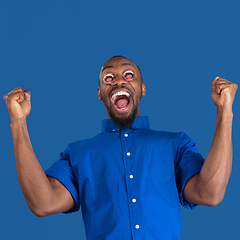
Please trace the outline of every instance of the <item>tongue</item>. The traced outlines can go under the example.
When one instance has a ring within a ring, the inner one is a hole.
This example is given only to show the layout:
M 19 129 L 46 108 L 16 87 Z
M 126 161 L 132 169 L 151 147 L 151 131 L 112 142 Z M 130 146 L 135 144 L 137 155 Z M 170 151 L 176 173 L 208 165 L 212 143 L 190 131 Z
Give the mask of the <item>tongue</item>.
M 119 108 L 125 108 L 126 107 L 128 103 L 128 99 L 120 99 L 116 102 L 116 106 Z

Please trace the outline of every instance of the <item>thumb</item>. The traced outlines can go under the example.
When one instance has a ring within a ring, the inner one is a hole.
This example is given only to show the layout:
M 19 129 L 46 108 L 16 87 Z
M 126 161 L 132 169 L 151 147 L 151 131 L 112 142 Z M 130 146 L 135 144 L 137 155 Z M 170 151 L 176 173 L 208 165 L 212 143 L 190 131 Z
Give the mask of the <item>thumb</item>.
M 31 95 L 29 90 L 25 90 L 24 92 L 25 100 L 30 101 L 30 99 Z
M 219 78 L 220 77 L 216 77 L 212 82 L 212 87 L 216 87 L 217 81 Z

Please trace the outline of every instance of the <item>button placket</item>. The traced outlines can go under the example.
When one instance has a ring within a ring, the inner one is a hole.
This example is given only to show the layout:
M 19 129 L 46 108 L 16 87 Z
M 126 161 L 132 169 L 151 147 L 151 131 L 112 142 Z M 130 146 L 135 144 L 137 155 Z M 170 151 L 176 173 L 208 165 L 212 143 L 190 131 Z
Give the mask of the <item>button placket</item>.
M 139 239 L 140 235 L 145 234 L 141 232 L 143 231 L 137 230 L 139 229 L 141 224 L 140 221 L 140 211 L 138 201 L 137 199 L 138 195 L 138 185 L 136 181 L 137 179 L 135 176 L 136 166 L 137 162 L 134 158 L 134 146 L 132 149 L 133 136 L 133 132 L 130 132 L 131 130 L 127 132 L 123 130 L 121 133 L 121 138 L 123 154 L 123 158 L 125 173 L 125 177 L 127 194 L 129 211 L 129 216 L 132 232 L 133 240 L 138 239 Z

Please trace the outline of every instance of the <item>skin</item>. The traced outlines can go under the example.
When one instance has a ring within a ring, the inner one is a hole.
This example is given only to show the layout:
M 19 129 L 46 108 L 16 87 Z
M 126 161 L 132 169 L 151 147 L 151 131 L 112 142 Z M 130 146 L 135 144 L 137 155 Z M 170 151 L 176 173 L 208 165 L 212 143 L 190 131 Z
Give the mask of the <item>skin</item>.
M 232 107 L 238 85 L 236 84 L 224 79 L 218 77 L 213 80 L 211 96 L 213 101 L 217 108 L 217 114 L 215 131 L 211 147 L 206 158 L 200 173 L 189 179 L 184 190 L 184 196 L 187 200 L 198 204 L 211 206 L 215 206 L 223 200 L 230 175 L 232 167 L 232 120 L 233 118 Z
M 40 217 L 62 212 L 69 210 L 74 207 L 74 201 L 70 193 L 58 180 L 46 176 L 36 157 L 32 147 L 28 132 L 26 119 L 31 110 L 30 91 L 18 87 L 7 94 L 3 97 L 10 115 L 16 166 L 20 186 L 30 209 L 34 214 Z M 221 202 L 224 196 L 231 171 L 232 161 L 232 142 L 231 138 L 232 124 L 232 106 L 237 86 L 236 84 L 221 78 L 215 78 L 212 83 L 212 99 L 217 107 L 217 119 L 214 137 L 211 148 L 200 173 L 189 179 L 184 190 L 184 196 L 186 200 L 203 205 L 214 206 Z M 141 96 L 146 95 L 146 85 L 142 83 L 140 73 L 137 67 L 132 61 L 122 58 L 115 58 L 105 63 L 100 73 L 100 78 L 99 86 L 97 91 L 99 100 L 102 100 L 107 107 L 111 106 L 109 95 L 113 88 L 122 86 L 131 90 L 133 94 L 133 98 L 135 102 L 140 102 Z M 110 85 L 105 84 L 102 80 L 102 76 L 109 70 L 114 73 L 115 81 Z M 131 82 L 127 82 L 123 79 L 122 74 L 127 69 L 135 70 L 135 77 Z M 116 112 L 120 117 L 126 117 L 130 114 L 132 107 L 122 115 Z M 139 106 L 138 104 L 137 117 L 139 116 Z M 107 109 L 107 116 L 110 117 Z
M 7 94 L 3 97 L 9 112 L 11 120 L 11 127 L 16 166 L 19 183 L 27 203 L 31 211 L 36 215 L 40 217 L 52 214 L 66 211 L 74 207 L 74 201 L 71 195 L 65 187 L 57 180 L 46 176 L 37 159 L 33 150 L 29 136 L 27 126 L 26 119 L 31 110 L 30 91 L 28 90 L 23 91 L 22 87 L 18 87 Z
M 110 120 L 109 110 L 107 109 L 112 108 L 116 116 L 126 118 L 130 115 L 132 108 L 127 112 L 123 114 L 119 114 L 116 110 L 115 112 L 110 99 L 110 95 L 113 89 L 124 87 L 130 90 L 133 94 L 133 100 L 135 103 L 139 103 L 142 96 L 145 96 L 146 92 L 146 85 L 142 82 L 141 78 L 141 74 L 138 68 L 135 63 L 127 59 L 120 57 L 116 57 L 118 58 L 111 59 L 104 64 L 101 70 L 99 77 L 99 86 L 97 90 L 99 100 L 102 100 L 106 107 L 107 116 Z M 123 73 L 127 70 L 132 70 L 135 74 L 133 80 L 129 82 L 123 78 Z M 103 76 L 108 73 L 112 73 L 115 77 L 115 78 L 112 84 L 106 84 L 103 80 Z M 138 104 L 138 108 L 136 117 L 139 117 L 140 104 Z

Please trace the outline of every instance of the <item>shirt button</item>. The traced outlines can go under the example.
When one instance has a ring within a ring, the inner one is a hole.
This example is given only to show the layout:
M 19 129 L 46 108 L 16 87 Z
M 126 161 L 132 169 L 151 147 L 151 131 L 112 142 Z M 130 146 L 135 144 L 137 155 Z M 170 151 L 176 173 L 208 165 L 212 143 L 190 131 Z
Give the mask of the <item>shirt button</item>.
M 124 134 L 125 137 L 128 137 L 128 134 Z
M 131 200 L 133 201 L 131 202 L 136 203 L 136 199 L 135 198 Z
M 136 226 L 135 224 L 135 228 L 138 229 L 141 227 L 137 224 Z
M 127 152 L 127 156 L 130 156 L 131 155 L 130 152 Z
M 128 177 L 132 179 L 133 177 L 133 175 L 131 175 Z

